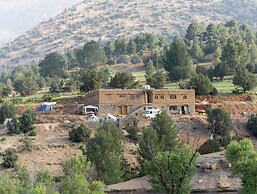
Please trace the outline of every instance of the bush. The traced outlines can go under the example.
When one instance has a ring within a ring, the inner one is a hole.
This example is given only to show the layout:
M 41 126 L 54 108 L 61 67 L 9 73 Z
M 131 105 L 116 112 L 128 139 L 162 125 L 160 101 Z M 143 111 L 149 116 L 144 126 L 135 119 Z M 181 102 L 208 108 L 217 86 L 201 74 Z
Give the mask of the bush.
M 212 92 L 211 90 L 210 95 L 214 96 L 218 95 L 218 91 L 216 87 L 213 87 Z
M 18 119 L 17 118 L 13 118 L 12 120 L 7 123 L 7 127 L 9 135 L 10 134 L 19 134 L 20 132 L 20 124 Z
M 32 136 L 30 137 L 35 136 L 37 135 L 37 134 L 36 130 L 33 130 L 29 132 L 28 135 L 28 136 Z
M 257 136 L 257 117 L 254 113 L 249 119 L 247 123 L 247 129 L 255 136 Z
M 80 142 L 87 142 L 87 141 L 90 137 L 92 131 L 91 130 L 91 129 L 84 125 L 80 125 L 80 126 L 74 129 L 70 132 L 69 131 L 69 136 L 72 141 L 75 142 L 79 143 Z
M 8 148 L 7 151 L 6 149 L 2 155 L 3 157 L 3 166 L 7 168 L 11 168 L 15 167 L 16 162 L 18 158 L 17 154 L 15 150 L 11 148 Z
M 12 105 L 7 104 L 3 104 L 2 106 L 1 104 L 0 111 L 0 123 L 3 123 L 4 122 L 6 118 L 13 118 L 15 115 L 15 107 Z
M 122 64 L 129 64 L 130 62 L 130 57 L 127 55 L 121 55 L 117 61 L 117 63 Z
M 49 94 L 45 94 L 42 98 L 43 101 L 47 102 L 51 102 L 53 99 L 53 95 Z
M 139 128 L 135 127 L 129 127 L 125 129 L 128 133 L 130 135 L 128 137 L 133 140 L 136 140 L 137 142 L 138 138 L 138 133 L 140 132 Z
M 33 130 L 34 130 L 34 126 L 33 126 L 36 122 L 37 118 L 35 112 L 31 110 L 27 110 L 27 111 L 23 113 L 20 119 L 20 131 L 24 133 L 27 133 Z
M 133 64 L 137 64 L 142 62 L 142 60 L 140 56 L 138 55 L 134 55 L 131 59 L 131 63 Z
M 219 142 L 216 140 L 212 140 L 210 139 L 208 140 L 202 145 L 201 146 L 198 151 L 199 151 L 199 153 L 203 155 L 203 154 L 207 154 L 216 152 L 220 151 L 221 146 Z

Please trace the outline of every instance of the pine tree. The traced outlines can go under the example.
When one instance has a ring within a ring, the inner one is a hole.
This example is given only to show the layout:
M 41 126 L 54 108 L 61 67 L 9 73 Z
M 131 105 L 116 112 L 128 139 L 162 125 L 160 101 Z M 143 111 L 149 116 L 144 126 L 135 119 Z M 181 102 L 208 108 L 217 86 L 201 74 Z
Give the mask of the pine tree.
M 165 70 L 170 73 L 169 74 L 170 80 L 176 81 L 185 79 L 190 78 L 193 74 L 195 70 L 194 71 L 192 60 L 189 54 L 188 53 L 188 49 L 185 43 L 181 37 L 177 36 L 176 36 L 173 43 L 171 44 L 169 50 L 168 48 L 164 54 L 163 59 L 163 61 Z

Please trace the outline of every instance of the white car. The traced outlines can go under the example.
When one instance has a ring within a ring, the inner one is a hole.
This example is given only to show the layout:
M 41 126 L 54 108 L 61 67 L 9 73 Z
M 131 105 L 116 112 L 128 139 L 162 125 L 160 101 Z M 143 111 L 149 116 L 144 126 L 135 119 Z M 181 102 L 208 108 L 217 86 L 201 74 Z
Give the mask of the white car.
M 152 118 L 156 118 L 157 115 L 161 113 L 161 110 L 157 109 L 154 109 L 150 110 L 145 111 L 145 113 L 143 115 L 144 117 L 154 119 Z

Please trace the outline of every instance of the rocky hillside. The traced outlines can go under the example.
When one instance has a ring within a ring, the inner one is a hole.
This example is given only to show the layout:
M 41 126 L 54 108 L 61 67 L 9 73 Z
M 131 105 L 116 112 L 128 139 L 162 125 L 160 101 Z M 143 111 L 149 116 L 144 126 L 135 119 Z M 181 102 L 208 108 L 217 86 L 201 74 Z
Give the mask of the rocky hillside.
M 55 51 L 63 52 L 68 49 L 81 46 L 87 41 L 92 39 L 104 41 L 123 35 L 128 36 L 142 32 L 152 32 L 169 36 L 176 32 L 183 32 L 188 24 L 194 19 L 204 23 L 213 22 L 218 22 L 230 19 L 234 17 L 242 22 L 247 21 L 252 25 L 256 26 L 257 8 L 257 0 L 194 0 L 140 0 L 85 0 L 85 1 L 65 11 L 51 20 L 44 22 L 40 24 L 32 30 L 19 37 L 12 42 L 3 47 L 0 51 L 0 70 L 4 68 L 9 68 L 15 65 L 22 64 L 27 64 L 40 59 L 47 53 Z

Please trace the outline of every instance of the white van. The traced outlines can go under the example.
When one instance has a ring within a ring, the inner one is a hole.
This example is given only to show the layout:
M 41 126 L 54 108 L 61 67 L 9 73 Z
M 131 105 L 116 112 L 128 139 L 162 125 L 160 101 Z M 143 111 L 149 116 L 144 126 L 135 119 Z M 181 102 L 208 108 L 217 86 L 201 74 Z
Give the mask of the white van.
M 154 119 L 152 118 L 156 118 L 157 115 L 161 113 L 161 110 L 159 109 L 153 109 L 151 110 L 146 110 L 143 115 L 144 117 Z

